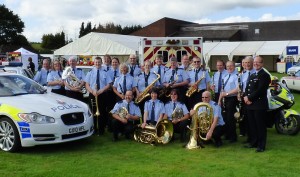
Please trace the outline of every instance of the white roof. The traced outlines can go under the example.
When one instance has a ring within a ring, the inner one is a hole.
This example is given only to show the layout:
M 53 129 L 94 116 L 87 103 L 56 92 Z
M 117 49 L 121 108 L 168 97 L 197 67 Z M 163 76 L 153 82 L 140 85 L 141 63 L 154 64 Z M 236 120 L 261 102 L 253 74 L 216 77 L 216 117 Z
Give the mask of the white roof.
M 231 52 L 238 46 L 239 46 L 241 42 L 219 42 L 218 45 L 215 46 L 212 50 L 207 53 L 207 57 L 210 58 L 210 56 L 215 55 L 225 55 L 229 57 Z
M 235 56 L 242 56 L 249 55 L 247 56 L 251 55 L 251 56 L 255 55 L 256 51 L 258 51 L 260 47 L 262 47 L 264 43 L 264 41 L 248 41 L 246 42 L 241 42 L 239 46 L 238 46 L 231 52 L 230 57 L 231 59 L 229 60 L 232 60 L 232 57 Z
M 138 43 L 141 37 L 137 36 L 124 35 L 104 33 L 98 33 L 92 32 L 72 42 L 61 48 L 54 51 L 54 55 L 103 55 L 107 54 L 114 55 L 124 55 L 135 54 L 138 49 Z
M 22 56 L 23 55 L 38 55 L 34 53 L 27 50 L 23 48 L 21 48 L 13 52 L 20 52 Z
M 256 55 L 282 55 L 284 50 L 286 49 L 286 45 L 287 47 L 289 43 L 289 41 L 266 41 L 262 47 L 258 50 L 256 51 Z

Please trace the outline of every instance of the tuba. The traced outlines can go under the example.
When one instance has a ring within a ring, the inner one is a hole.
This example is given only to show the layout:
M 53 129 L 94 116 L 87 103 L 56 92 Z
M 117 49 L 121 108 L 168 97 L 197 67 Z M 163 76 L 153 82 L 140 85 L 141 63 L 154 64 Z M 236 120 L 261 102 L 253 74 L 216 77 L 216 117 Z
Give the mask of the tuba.
M 67 67 L 67 69 L 66 67 L 62 74 L 62 78 L 64 81 L 65 79 L 67 83 L 72 87 L 76 87 L 80 86 L 81 82 L 76 76 L 73 72 L 71 67 Z
M 207 140 L 205 136 L 204 138 L 202 135 L 206 135 L 210 128 L 212 124 L 213 114 L 213 108 L 207 103 L 206 103 L 200 102 L 202 103 L 198 103 L 194 106 L 193 110 L 195 110 L 195 114 L 192 117 L 191 127 L 188 127 L 191 131 L 190 139 L 187 145 L 186 146 L 187 149 L 193 149 L 200 148 L 199 144 L 198 146 L 200 140 L 204 140 L 205 141 Z M 201 112 L 199 114 L 199 110 L 200 108 Z
M 160 79 L 160 75 L 156 73 L 155 72 L 153 73 L 157 75 L 157 77 L 151 84 L 147 86 L 143 92 L 135 99 L 135 103 L 139 104 L 141 102 L 147 97 L 150 96 L 149 92 L 156 82 Z
M 173 133 L 173 126 L 172 122 L 166 119 L 164 119 L 159 122 L 158 122 L 156 126 L 150 125 L 146 125 L 144 129 L 141 126 L 141 124 L 139 124 L 134 132 L 134 139 L 138 142 L 146 143 L 149 144 L 154 145 L 158 143 L 162 144 L 166 144 L 172 139 Z
M 196 92 L 196 91 L 199 92 L 198 86 L 201 81 L 205 78 L 205 70 L 203 70 L 203 74 L 201 78 L 194 83 L 194 84 L 190 86 L 186 93 L 187 98 L 188 97 L 192 97 L 190 96 Z

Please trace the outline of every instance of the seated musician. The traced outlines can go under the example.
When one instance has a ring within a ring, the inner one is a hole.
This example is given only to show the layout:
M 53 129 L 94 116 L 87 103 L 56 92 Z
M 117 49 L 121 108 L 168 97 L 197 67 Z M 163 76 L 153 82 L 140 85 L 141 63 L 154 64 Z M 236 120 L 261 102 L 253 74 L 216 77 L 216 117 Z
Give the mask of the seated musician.
M 187 108 L 185 104 L 181 102 L 178 101 L 178 95 L 179 93 L 177 89 L 172 89 L 171 92 L 171 101 L 165 104 L 166 115 L 165 113 L 164 118 L 167 119 L 168 119 L 172 121 L 174 128 L 174 132 L 176 132 L 180 133 L 180 141 L 183 142 L 186 140 L 187 125 L 189 124 L 189 113 Z
M 146 124 L 150 124 L 155 125 L 161 120 L 162 120 L 165 112 L 165 110 L 163 102 L 158 99 L 158 92 L 157 88 L 152 88 L 150 92 L 151 96 L 151 100 L 149 100 L 145 102 L 144 111 L 144 117 L 143 121 L 142 128 L 145 128 Z
M 206 135 L 207 140 L 214 139 L 215 145 L 217 147 L 218 147 L 222 146 L 223 142 L 222 144 L 221 136 L 222 136 L 224 132 L 223 128 L 225 123 L 224 124 L 223 118 L 221 113 L 221 109 L 219 105 L 215 102 L 211 100 L 211 94 L 209 91 L 205 91 L 202 95 L 202 101 L 205 103 L 209 103 L 210 105 L 213 109 L 213 121 L 211 126 L 207 134 Z M 191 110 L 190 113 L 191 117 L 192 116 L 195 114 L 195 110 Z M 200 110 L 199 110 L 200 112 L 202 111 Z
M 112 114 L 112 125 L 113 137 L 113 141 L 117 141 L 118 139 L 118 134 L 120 131 L 124 133 L 126 138 L 129 139 L 131 138 L 131 134 L 133 133 L 134 129 L 134 122 L 139 120 L 141 117 L 141 112 L 138 106 L 132 101 L 133 99 L 133 93 L 131 90 L 127 90 L 125 94 L 125 99 L 116 103 L 116 104 L 111 112 Z M 124 115 L 120 114 L 120 110 L 122 110 L 122 108 L 126 108 L 129 114 L 125 114 L 123 118 L 123 116 Z

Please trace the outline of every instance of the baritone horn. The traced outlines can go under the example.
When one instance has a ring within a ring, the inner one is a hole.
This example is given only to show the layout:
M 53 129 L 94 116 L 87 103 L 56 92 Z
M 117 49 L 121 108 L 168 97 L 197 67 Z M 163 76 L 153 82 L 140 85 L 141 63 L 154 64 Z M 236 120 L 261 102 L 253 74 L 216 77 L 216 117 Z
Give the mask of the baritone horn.
M 200 148 L 199 144 L 200 140 L 204 140 L 205 141 L 207 140 L 206 135 L 210 129 L 212 124 L 213 114 L 213 110 L 211 106 L 207 103 L 201 102 L 202 103 L 198 103 L 194 106 L 193 110 L 195 110 L 195 114 L 192 117 L 191 127 L 188 127 L 191 131 L 190 139 L 187 145 L 186 146 L 187 149 L 193 149 Z

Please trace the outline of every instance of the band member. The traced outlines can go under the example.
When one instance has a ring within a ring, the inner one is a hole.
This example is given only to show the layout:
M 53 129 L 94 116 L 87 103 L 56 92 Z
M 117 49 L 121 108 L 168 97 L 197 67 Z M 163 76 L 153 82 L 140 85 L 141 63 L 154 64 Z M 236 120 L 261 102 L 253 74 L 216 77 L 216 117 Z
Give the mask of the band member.
M 246 86 L 249 80 L 251 74 L 255 73 L 255 69 L 253 67 L 253 57 L 251 56 L 247 56 L 242 60 L 242 64 L 244 69 L 240 79 L 241 81 L 241 94 L 242 96 L 244 92 L 245 93 Z M 242 106 L 241 115 L 243 116 L 243 120 L 239 123 L 240 133 L 240 135 L 244 136 L 250 134 L 248 133 L 249 129 L 249 125 L 247 115 L 247 111 L 246 111 L 244 103 L 243 98 L 240 98 L 240 95 L 238 95 L 238 99 L 242 102 Z M 247 142 L 250 142 L 249 137 L 248 135 L 247 140 Z
M 151 92 L 151 100 L 149 100 L 145 102 L 144 111 L 144 116 L 143 121 L 142 128 L 145 128 L 146 124 L 150 124 L 155 125 L 160 121 L 162 120 L 165 113 L 165 108 L 163 102 L 158 99 L 158 92 L 157 88 L 152 88 L 150 94 Z
M 117 102 L 122 100 L 125 98 L 125 94 L 127 90 L 135 90 L 136 84 L 136 83 L 133 77 L 128 73 L 128 69 L 129 69 L 127 65 L 123 63 L 120 65 L 120 69 L 121 75 L 115 79 L 115 81 L 113 85 L 113 89 L 114 93 L 118 96 L 116 98 Z
M 113 141 L 117 141 L 118 139 L 118 134 L 121 130 L 124 133 L 126 138 L 130 139 L 134 129 L 134 122 L 139 120 L 141 117 L 141 112 L 138 106 L 132 101 L 133 99 L 133 93 L 131 90 L 127 90 L 125 95 L 125 99 L 117 103 L 111 111 L 113 119 L 112 120 L 113 140 Z M 123 119 L 118 113 L 119 109 L 122 108 L 126 108 L 128 112 L 128 114 Z
M 169 70 L 166 71 L 163 82 L 164 87 L 169 88 L 169 87 L 178 89 L 178 90 L 180 94 L 180 99 L 184 102 L 186 102 L 186 98 L 185 94 L 186 90 L 186 86 L 188 85 L 190 80 L 185 70 L 178 68 L 177 59 L 174 57 L 170 59 L 170 61 L 171 65 Z
M 190 61 L 188 55 L 183 55 L 181 59 L 181 65 L 177 68 L 180 68 L 186 71 L 190 70 L 191 69 L 192 69 Z
M 129 56 L 130 64 L 128 65 L 129 67 L 129 74 L 133 77 L 137 77 L 141 72 L 141 70 L 138 64 L 137 63 L 136 55 L 132 54 Z
M 235 73 L 234 75 L 235 67 L 235 63 L 232 61 L 227 61 L 226 66 L 228 74 L 224 79 L 224 88 L 223 92 L 220 93 L 219 100 L 219 105 L 222 105 L 223 116 L 225 123 L 226 139 L 228 139 L 230 143 L 233 143 L 237 141 L 236 126 L 236 121 L 234 117 L 234 113 L 236 112 L 237 101 L 238 83 L 238 77 Z
M 61 75 L 62 77 L 62 66 L 59 60 L 54 60 L 52 64 L 52 68 L 50 73 L 48 74 L 47 79 L 47 83 L 50 88 L 51 86 L 51 92 L 56 93 L 61 95 L 65 95 L 64 80 L 63 82 Z
M 214 101 L 217 102 L 218 102 L 220 93 L 222 88 L 222 79 L 224 79 L 227 74 L 227 70 L 225 68 L 225 64 L 223 60 L 217 60 L 216 66 L 217 70 L 218 71 L 214 73 L 212 77 L 211 90 L 214 90 L 215 95 L 214 96 Z
M 213 109 L 213 121 L 211 126 L 207 134 L 206 135 L 207 140 L 213 139 L 216 147 L 219 147 L 223 145 L 221 137 L 223 135 L 224 129 L 224 123 L 225 125 L 221 112 L 221 107 L 215 102 L 211 100 L 211 94 L 209 91 L 205 91 L 202 95 L 202 102 L 207 103 L 211 104 L 210 105 Z M 192 117 L 195 112 L 195 110 L 191 110 L 190 113 Z M 199 111 L 201 111 L 200 108 Z
M 252 148 L 256 146 L 256 152 L 263 152 L 266 146 L 267 130 L 266 124 L 268 104 L 267 93 L 268 88 L 271 80 L 269 74 L 263 70 L 263 58 L 260 56 L 256 56 L 254 60 L 254 67 L 256 71 L 255 73 L 251 75 L 248 83 L 245 90 L 245 94 L 244 101 L 246 105 L 247 113 L 249 121 L 250 134 L 250 143 L 248 147 Z
M 152 84 L 153 86 L 151 87 L 156 87 L 158 82 L 154 80 L 156 80 L 158 76 L 152 72 L 150 72 L 151 66 L 151 65 L 150 61 L 145 61 L 144 64 L 144 72 L 140 73 L 137 78 L 137 81 L 136 94 L 138 98 L 141 94 L 146 94 L 148 93 L 144 93 L 146 88 L 148 88 L 148 86 Z M 146 101 L 150 99 L 151 98 L 145 98 L 144 100 L 139 103 L 138 104 L 141 110 L 142 110 L 142 115 L 144 111 L 144 105 Z M 149 89 L 148 92 L 150 91 Z
M 65 84 L 66 96 L 82 101 L 83 101 L 83 94 L 81 90 L 82 88 L 85 84 L 84 79 L 85 81 L 85 75 L 81 68 L 76 68 L 77 63 L 77 59 L 74 57 L 70 57 L 68 61 L 69 61 L 69 64 L 75 76 L 76 76 L 79 81 L 80 79 L 80 84 L 77 86 L 73 87 L 69 85 L 69 80 L 70 82 L 71 78 L 67 78 L 64 83 Z
M 201 67 L 201 61 L 199 57 L 193 57 L 192 62 L 193 60 L 193 63 L 194 69 L 188 71 L 188 73 L 190 80 L 189 87 L 193 87 L 197 88 L 198 91 L 197 91 L 189 97 L 188 98 L 188 106 L 189 110 L 193 108 L 195 104 L 199 102 L 199 100 L 201 100 L 202 93 L 206 90 L 210 90 L 210 77 L 208 71 Z M 198 81 L 201 80 L 198 84 L 196 82 Z
M 40 84 L 44 86 L 47 86 L 47 77 L 50 72 L 50 64 L 48 59 L 44 59 L 42 64 L 42 68 L 38 71 L 34 77 L 34 81 L 35 81 Z
M 161 87 L 163 86 L 163 80 L 165 73 L 166 68 L 165 67 L 163 64 L 163 56 L 161 55 L 157 55 L 155 59 L 155 61 L 156 65 L 151 69 L 151 72 L 154 72 L 160 75 L 160 78 L 158 82 L 158 86 Z
M 165 104 L 165 108 L 166 114 L 164 115 L 164 119 L 168 119 L 172 121 L 174 128 L 174 132 L 180 133 L 180 141 L 183 142 L 186 140 L 187 125 L 189 124 L 189 112 L 185 104 L 181 102 L 178 101 L 178 96 L 179 92 L 175 89 L 172 89 L 171 94 L 171 101 Z M 173 119 L 172 120 L 172 115 L 175 114 L 177 109 L 181 109 L 182 113 L 183 113 L 182 117 L 177 117 Z M 174 111 L 175 109 L 175 113 Z
M 110 55 L 106 54 L 107 55 L 104 55 L 103 63 L 102 66 L 104 70 L 109 71 L 111 68 L 111 59 Z
M 89 93 L 89 99 L 97 102 L 95 103 L 97 104 L 91 103 L 92 104 L 93 104 L 99 108 L 94 108 L 93 111 L 94 113 L 98 109 L 100 113 L 100 117 L 94 116 L 94 125 L 96 125 L 96 132 L 97 130 L 99 135 L 100 135 L 104 133 L 104 131 L 108 116 L 106 114 L 106 109 L 105 91 L 110 88 L 110 84 L 112 83 L 111 77 L 108 76 L 106 70 L 102 69 L 101 65 L 102 61 L 101 57 L 96 57 L 94 60 L 94 66 L 92 70 L 88 72 L 88 73 L 85 80 L 86 82 L 85 86 Z M 93 107 L 93 105 L 90 106 Z

